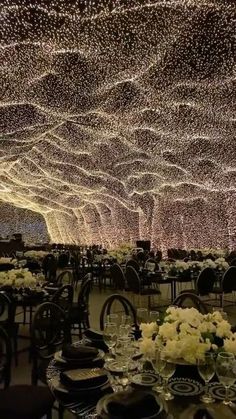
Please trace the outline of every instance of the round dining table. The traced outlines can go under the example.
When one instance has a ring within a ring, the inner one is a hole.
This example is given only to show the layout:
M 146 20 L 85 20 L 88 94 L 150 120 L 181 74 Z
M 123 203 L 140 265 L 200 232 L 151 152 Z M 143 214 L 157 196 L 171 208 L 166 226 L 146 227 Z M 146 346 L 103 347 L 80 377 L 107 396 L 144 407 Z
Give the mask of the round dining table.
M 236 404 L 230 407 L 223 404 L 222 400 L 224 397 L 224 391 L 216 381 L 216 377 L 214 377 L 211 386 L 213 393 L 216 398 L 215 402 L 211 404 L 203 404 L 200 399 L 200 396 L 204 390 L 203 382 L 201 380 L 197 381 L 195 373 L 193 372 L 194 378 L 186 377 L 180 377 L 181 373 L 181 369 L 176 371 L 174 378 L 169 381 L 169 389 L 174 395 L 173 400 L 166 402 L 160 397 L 165 407 L 166 415 L 166 419 L 190 419 L 197 418 L 202 419 L 206 418 L 219 419 L 231 419 L 236 418 Z M 95 394 L 84 393 L 82 397 L 81 394 L 62 389 L 57 385 L 60 381 L 60 376 L 61 372 L 71 369 L 64 363 L 58 362 L 58 358 L 54 357 L 49 363 L 47 370 L 47 381 L 48 385 L 58 402 L 66 409 L 72 413 L 79 419 L 97 419 L 96 405 L 101 398 L 105 395 L 113 392 L 111 385 L 105 385 L 101 392 Z M 146 391 L 148 387 L 131 383 L 126 391 L 136 391 L 142 389 Z M 232 387 L 232 400 L 236 401 L 236 387 Z M 154 370 L 150 371 L 144 373 L 154 375 Z M 72 344 L 78 346 L 82 341 Z M 205 413 L 207 408 L 208 416 Z

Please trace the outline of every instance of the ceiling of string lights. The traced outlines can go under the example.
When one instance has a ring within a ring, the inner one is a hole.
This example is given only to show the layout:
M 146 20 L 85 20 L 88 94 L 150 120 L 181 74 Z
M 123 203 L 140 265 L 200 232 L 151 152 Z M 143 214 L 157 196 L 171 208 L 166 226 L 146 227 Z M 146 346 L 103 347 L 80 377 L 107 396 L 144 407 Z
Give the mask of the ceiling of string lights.
M 44 217 L 51 241 L 67 243 L 102 243 L 108 247 L 138 239 L 150 239 L 154 245 L 162 248 L 173 247 L 235 246 L 236 238 L 236 155 L 235 132 L 235 4 L 233 0 L 161 0 L 63 0 L 0 0 L 0 201 L 35 212 Z M 0 214 L 2 223 L 4 214 Z

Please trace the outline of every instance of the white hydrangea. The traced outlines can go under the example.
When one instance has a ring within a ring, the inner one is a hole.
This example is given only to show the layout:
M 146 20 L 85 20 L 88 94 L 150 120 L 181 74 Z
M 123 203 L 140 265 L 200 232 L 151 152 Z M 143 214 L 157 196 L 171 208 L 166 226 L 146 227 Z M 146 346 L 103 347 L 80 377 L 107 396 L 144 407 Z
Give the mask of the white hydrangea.
M 229 337 L 231 334 L 231 325 L 226 320 L 223 320 L 219 323 L 217 323 L 216 332 L 216 336 L 221 337 L 219 338 Z
M 236 333 L 232 333 L 230 338 L 225 339 L 224 342 L 224 347 L 225 351 L 230 352 L 234 354 L 236 357 Z
M 140 324 L 140 328 L 142 332 L 142 336 L 145 338 L 152 338 L 152 337 L 158 330 L 158 326 L 156 322 L 153 322 L 149 323 L 142 323 Z
M 144 337 L 144 338 L 140 340 L 139 344 L 140 348 L 140 352 L 144 355 L 148 357 L 152 357 L 154 355 L 155 351 L 155 346 L 156 348 L 155 342 L 150 338 Z

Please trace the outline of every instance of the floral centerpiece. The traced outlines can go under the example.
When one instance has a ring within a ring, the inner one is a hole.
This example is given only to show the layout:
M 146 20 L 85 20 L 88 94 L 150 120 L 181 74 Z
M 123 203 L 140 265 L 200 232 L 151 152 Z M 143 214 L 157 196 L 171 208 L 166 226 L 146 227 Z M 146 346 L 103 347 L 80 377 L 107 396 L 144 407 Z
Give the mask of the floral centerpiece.
M 159 327 L 156 323 L 145 324 L 141 324 L 142 338 L 140 341 L 140 350 L 146 356 L 151 356 L 156 347 L 163 348 L 168 357 L 177 363 L 183 362 L 189 364 L 196 365 L 198 360 L 204 359 L 205 353 L 210 351 L 217 352 L 221 350 L 229 350 L 236 354 L 236 334 L 232 333 L 230 323 L 223 319 L 220 312 L 209 313 L 204 315 L 194 308 L 183 308 L 169 307 L 166 312 L 163 322 Z
M 28 288 L 32 288 L 36 287 L 36 277 L 32 275 L 32 273 L 27 269 L 13 269 L 15 270 L 3 271 L 5 272 L 0 272 L 0 286 L 9 286 L 17 288 L 21 288 L 23 287 Z
M 131 252 L 132 253 L 133 246 L 129 244 L 122 244 L 121 246 L 115 249 L 108 251 L 108 256 L 112 259 L 117 259 L 115 260 L 119 263 L 126 262 L 132 256 Z
M 24 257 L 31 259 L 37 260 L 41 260 L 45 258 L 44 257 L 49 253 L 47 251 L 39 250 L 30 250 L 25 252 L 24 253 Z

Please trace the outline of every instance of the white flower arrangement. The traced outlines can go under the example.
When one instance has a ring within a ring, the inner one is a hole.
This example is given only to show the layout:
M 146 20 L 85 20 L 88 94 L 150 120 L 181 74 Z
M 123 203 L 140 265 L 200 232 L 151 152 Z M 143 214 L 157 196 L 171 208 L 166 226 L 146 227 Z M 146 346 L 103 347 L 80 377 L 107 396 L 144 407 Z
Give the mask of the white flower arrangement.
M 122 263 L 125 262 L 132 257 L 132 250 L 133 246 L 129 244 L 122 244 L 121 246 L 115 249 L 108 251 L 108 252 L 107 256 L 112 259 L 116 259 L 118 263 Z
M 216 269 L 217 266 L 215 262 L 210 259 L 207 259 L 203 261 L 203 268 L 210 267 L 208 268 Z
M 211 351 L 216 351 L 224 347 L 225 350 L 231 350 L 236 356 L 236 334 L 231 333 L 231 326 L 228 321 L 224 320 L 220 312 L 211 313 L 204 315 L 194 308 L 183 308 L 169 307 L 166 312 L 163 324 L 159 326 L 150 324 L 141 324 L 142 338 L 140 341 L 140 349 L 143 354 L 150 356 L 152 355 L 156 347 L 163 348 L 170 359 L 176 362 L 183 361 L 190 364 L 196 364 L 198 360 L 204 359 L 205 353 Z
M 216 258 L 226 257 L 227 255 L 227 250 L 223 249 L 205 248 L 195 248 L 190 250 L 197 252 L 201 252 L 203 257 L 205 257 L 210 254 Z
M 44 259 L 44 258 L 48 253 L 47 251 L 39 250 L 31 250 L 24 252 L 24 257 L 36 260 L 40 260 Z
M 217 269 L 224 271 L 228 269 L 229 267 L 229 265 L 227 261 L 222 257 L 218 258 L 215 261 L 215 262 Z
M 36 285 L 36 279 L 28 269 L 16 269 L 4 272 L 0 272 L 0 286 L 10 286 L 18 288 L 23 287 L 30 288 L 34 288 Z
M 0 264 L 11 264 L 15 265 L 17 264 L 17 260 L 13 258 L 7 257 L 1 257 L 0 260 Z

